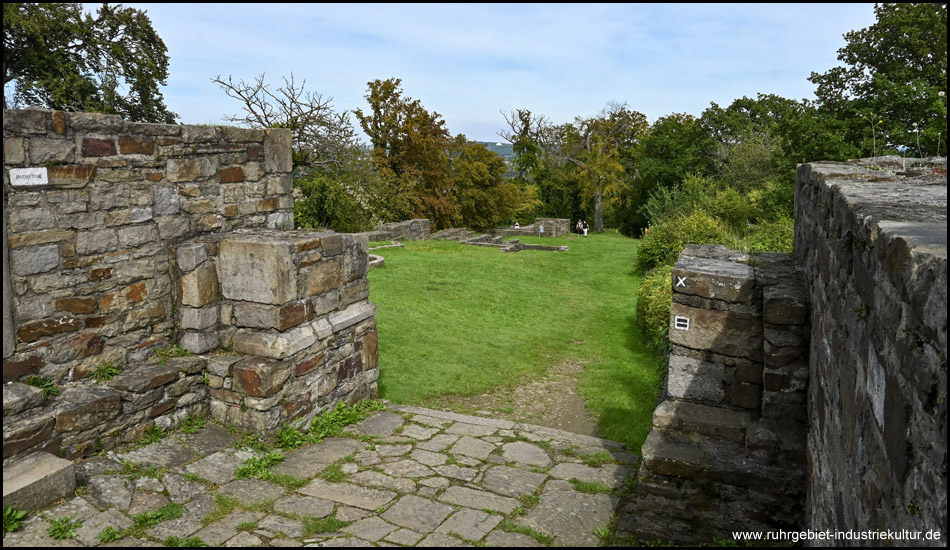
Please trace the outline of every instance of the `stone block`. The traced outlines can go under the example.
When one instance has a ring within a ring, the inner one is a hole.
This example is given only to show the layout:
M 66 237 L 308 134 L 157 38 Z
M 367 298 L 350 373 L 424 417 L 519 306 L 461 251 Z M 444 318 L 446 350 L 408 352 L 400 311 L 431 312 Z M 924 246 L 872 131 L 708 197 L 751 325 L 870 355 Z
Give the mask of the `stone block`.
M 3 470 L 3 505 L 27 511 L 34 512 L 45 508 L 59 500 L 72 497 L 76 487 L 76 475 L 73 463 L 45 452 L 35 452 Z
M 190 182 L 210 177 L 216 174 L 216 164 L 212 158 L 206 157 L 199 157 L 195 158 L 174 158 L 167 161 L 165 172 L 165 176 L 168 181 L 176 183 L 185 182 Z
M 3 154 L 4 164 L 23 164 L 26 160 L 25 140 L 21 137 L 5 137 L 3 140 Z
M 155 148 L 155 144 L 154 140 L 150 138 L 129 136 L 122 136 L 118 137 L 119 149 L 120 154 L 137 154 L 150 155 L 154 154 Z
M 20 248 L 16 248 L 10 251 L 10 257 L 13 273 L 17 275 L 24 276 L 50 271 L 59 267 L 60 263 L 60 248 L 58 244 L 49 244 L 40 246 Z
M 56 363 L 63 363 L 95 355 L 102 353 L 104 347 L 105 341 L 100 335 L 88 332 L 82 332 L 78 334 L 59 341 L 56 346 L 52 346 L 46 358 L 51 362 Z
M 687 433 L 701 434 L 720 439 L 743 442 L 747 428 L 752 424 L 752 417 L 750 413 L 670 399 L 660 404 L 654 412 L 653 419 L 654 427 L 666 430 L 675 430 Z
M 97 170 L 95 166 L 89 165 L 56 165 L 47 167 L 47 175 L 50 186 L 66 188 L 79 188 L 83 187 L 90 182 L 95 175 Z
M 75 231 L 53 230 L 32 233 L 18 234 L 9 236 L 9 244 L 11 248 L 16 248 L 61 242 L 72 239 L 75 235 Z
M 194 354 L 200 354 L 205 353 L 214 349 L 219 345 L 219 338 L 217 332 L 186 332 L 180 336 L 180 345 L 189 351 Z
M 58 164 L 69 164 L 75 162 L 76 158 L 76 144 L 73 140 L 59 139 L 34 138 L 30 140 L 30 160 L 33 165 Z
M 242 353 L 275 359 L 285 359 L 311 346 L 316 343 L 318 330 L 329 335 L 329 325 L 323 318 L 315 322 L 302 325 L 282 333 L 274 334 L 241 329 L 235 333 L 232 343 L 233 350 L 238 353 Z
M 149 243 L 153 243 L 159 241 L 157 228 L 152 225 L 142 225 L 138 226 L 121 227 L 117 231 L 118 243 L 118 247 L 123 249 L 136 248 Z
M 89 157 L 99 157 L 115 155 L 117 151 L 116 148 L 115 141 L 111 139 L 87 138 L 83 138 L 82 143 L 82 155 Z
M 17 354 L 3 359 L 3 382 L 5 383 L 34 373 L 44 366 L 44 360 L 39 354 Z
M 155 219 L 160 235 L 163 240 L 171 240 L 182 237 L 189 233 L 191 229 L 190 221 L 186 217 L 178 216 L 162 216 Z
M 736 303 L 751 304 L 754 299 L 755 278 L 753 268 L 749 265 L 724 260 L 692 257 L 683 257 L 675 264 L 672 274 L 672 284 L 674 292 L 699 296 Z
M 330 324 L 334 333 L 339 332 L 362 321 L 370 318 L 374 316 L 377 308 L 371 302 L 365 301 L 350 306 L 344 310 L 336 312 L 328 316 L 327 320 Z
M 727 391 L 728 401 L 735 406 L 751 410 L 759 410 L 762 403 L 762 386 L 751 384 L 738 383 L 728 386 Z
M 276 238 L 246 236 L 242 235 L 226 238 L 221 241 L 218 262 L 218 268 L 220 272 L 222 293 L 225 298 L 266 304 L 281 305 L 297 298 L 297 273 L 292 256 L 292 246 L 288 243 Z M 260 283 L 267 280 L 267 284 Z
M 269 229 L 273 229 L 286 230 L 294 228 L 294 217 L 292 212 L 276 212 L 267 215 L 265 226 Z
M 184 272 L 192 271 L 209 258 L 209 245 L 206 243 L 188 243 L 180 245 L 176 251 L 176 259 L 180 270 Z
M 153 213 L 157 216 L 178 214 L 181 210 L 181 201 L 177 186 L 164 186 L 156 185 L 152 187 L 153 199 Z
M 232 390 L 253 397 L 268 397 L 279 391 L 292 372 L 292 364 L 287 361 L 272 361 L 256 357 L 249 357 L 235 364 L 232 371 L 233 379 Z
M 32 134 L 44 134 L 47 132 L 46 123 L 46 110 L 36 109 L 11 109 L 9 110 L 5 108 L 3 112 L 3 131 L 10 132 Z
M 232 167 L 224 168 L 218 170 L 218 175 L 221 183 L 223 184 L 240 182 L 244 181 L 244 169 L 240 166 L 236 166 Z
M 179 317 L 180 329 L 204 330 L 213 327 L 217 324 L 219 314 L 218 307 L 212 306 L 203 308 L 181 307 L 179 311 Z
M 672 441 L 666 438 L 660 430 L 652 430 L 641 449 L 643 463 L 646 468 L 655 474 L 689 479 L 695 477 L 702 471 L 705 454 L 701 448 L 694 445 Z
M 77 232 L 76 243 L 76 253 L 80 255 L 87 255 L 107 252 L 111 252 L 117 248 L 118 242 L 116 231 L 113 229 L 98 229 L 100 230 L 83 231 Z
M 766 286 L 763 290 L 763 316 L 766 323 L 785 325 L 804 325 L 809 323 L 809 309 L 806 296 L 799 289 L 781 285 Z
M 59 316 L 50 319 L 22 324 L 17 330 L 17 336 L 21 342 L 33 342 L 43 337 L 68 332 L 79 330 L 82 326 L 82 320 L 64 316 Z
M 288 129 L 266 129 L 263 145 L 264 153 L 265 171 L 269 173 L 274 173 L 278 172 L 287 173 L 291 173 L 293 166 L 291 155 L 292 149 L 292 132 Z
M 219 284 L 217 272 L 213 263 L 208 263 L 182 276 L 179 281 L 180 291 L 180 301 L 182 305 L 200 308 L 219 299 Z
M 22 412 L 39 406 L 43 404 L 45 400 L 44 393 L 42 389 L 25 384 L 19 383 L 8 384 L 3 386 L 3 416 L 18 414 Z
M 724 369 L 723 365 L 675 354 L 671 354 L 669 358 L 668 379 L 668 392 L 671 397 L 716 404 L 721 402 L 725 396 L 725 391 L 723 386 L 724 374 Z
M 137 393 L 143 393 L 171 382 L 177 379 L 178 375 L 178 371 L 176 367 L 157 365 L 141 367 L 126 371 L 119 376 L 108 383 L 109 387 L 122 391 Z
M 709 310 L 691 307 L 674 302 L 671 306 L 671 316 L 669 332 L 670 343 L 693 349 L 709 351 L 735 357 L 742 357 L 758 361 L 762 360 L 762 330 L 761 319 L 757 317 L 728 311 Z
M 19 208 L 10 210 L 7 230 L 16 233 L 22 233 L 50 229 L 56 229 L 57 222 L 53 215 L 53 211 L 48 208 Z
M 309 269 L 304 276 L 304 297 L 316 296 L 333 289 L 340 288 L 342 281 L 340 262 L 336 259 L 328 259 Z
M 232 355 L 227 356 L 214 356 L 209 359 L 208 366 L 208 371 L 216 376 L 225 377 L 231 376 L 231 370 L 236 363 L 242 359 L 242 356 Z
M 86 386 L 81 388 L 73 388 L 65 390 L 58 400 L 58 406 L 55 421 L 56 430 L 60 432 L 80 432 L 101 425 L 114 418 L 121 412 L 121 394 L 114 389 L 103 387 L 90 387 Z

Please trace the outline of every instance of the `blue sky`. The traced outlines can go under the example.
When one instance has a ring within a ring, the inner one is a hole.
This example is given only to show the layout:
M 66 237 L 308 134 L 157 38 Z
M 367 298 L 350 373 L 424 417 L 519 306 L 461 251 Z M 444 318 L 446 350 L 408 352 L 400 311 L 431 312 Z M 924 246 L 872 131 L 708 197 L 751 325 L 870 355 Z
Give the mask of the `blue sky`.
M 836 51 L 844 45 L 844 33 L 874 24 L 873 4 L 255 4 L 130 4 L 124 4 L 146 10 L 168 49 L 171 73 L 164 91 L 167 107 L 179 114 L 182 123 L 221 123 L 224 116 L 238 114 L 241 106 L 224 94 L 210 78 L 220 75 L 249 80 L 264 72 L 274 86 L 291 73 L 309 89 L 331 98 L 336 111 L 364 109 L 368 81 L 400 77 L 405 94 L 442 115 L 450 131 L 483 141 L 498 141 L 505 124 L 501 112 L 524 107 L 560 123 L 599 113 L 609 102 L 625 102 L 651 120 L 677 111 L 698 115 L 713 101 L 724 107 L 737 98 L 768 92 L 794 99 L 813 98 L 814 87 L 807 79 L 811 72 L 823 72 L 838 64 Z

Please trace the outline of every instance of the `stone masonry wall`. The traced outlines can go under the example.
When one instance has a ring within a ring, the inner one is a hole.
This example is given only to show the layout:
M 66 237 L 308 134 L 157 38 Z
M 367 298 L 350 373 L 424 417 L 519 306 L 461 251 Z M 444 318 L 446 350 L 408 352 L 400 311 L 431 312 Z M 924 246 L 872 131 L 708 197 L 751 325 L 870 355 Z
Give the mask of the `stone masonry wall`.
M 946 159 L 876 158 L 853 164 L 812 164 L 799 167 L 796 194 L 795 253 L 805 272 L 812 302 L 810 368 L 808 453 L 810 468 L 805 526 L 814 530 L 860 531 L 871 529 L 918 532 L 942 531 L 942 541 L 897 541 L 893 544 L 946 545 L 947 527 L 947 210 Z
M 670 352 L 666 397 L 653 414 L 653 428 L 643 446 L 634 515 L 641 538 L 693 543 L 732 538 L 732 531 L 790 529 L 800 524 L 804 492 L 805 391 L 807 379 L 807 304 L 792 257 L 781 254 L 746 255 L 718 246 L 688 246 L 681 254 L 672 274 L 673 299 L 670 324 Z
M 351 402 L 376 395 L 377 358 L 374 307 L 368 300 L 366 237 L 278 230 L 293 227 L 290 131 L 129 123 L 113 116 L 40 110 L 4 111 L 4 361 L 3 424 L 3 466 L 34 449 L 74 457 L 138 438 L 148 426 L 169 427 L 191 414 L 206 414 L 242 428 L 265 432 L 296 419 L 307 419 L 340 401 Z M 60 390 L 60 396 L 45 396 L 42 389 L 22 383 L 34 375 L 48 380 Z M 179 358 L 157 357 L 155 352 L 178 344 L 193 355 Z M 97 369 L 109 366 L 121 371 L 115 379 L 100 382 L 90 379 Z M 221 349 L 235 354 L 203 355 Z

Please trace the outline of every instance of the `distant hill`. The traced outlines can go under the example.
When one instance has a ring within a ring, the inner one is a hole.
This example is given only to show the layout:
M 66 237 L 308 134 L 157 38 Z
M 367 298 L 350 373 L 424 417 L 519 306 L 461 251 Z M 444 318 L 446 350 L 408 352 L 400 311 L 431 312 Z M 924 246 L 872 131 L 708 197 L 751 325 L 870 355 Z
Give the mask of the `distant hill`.
M 509 162 L 515 158 L 512 144 L 505 142 L 489 142 L 477 141 L 476 143 L 483 145 L 489 150 L 494 152 Z

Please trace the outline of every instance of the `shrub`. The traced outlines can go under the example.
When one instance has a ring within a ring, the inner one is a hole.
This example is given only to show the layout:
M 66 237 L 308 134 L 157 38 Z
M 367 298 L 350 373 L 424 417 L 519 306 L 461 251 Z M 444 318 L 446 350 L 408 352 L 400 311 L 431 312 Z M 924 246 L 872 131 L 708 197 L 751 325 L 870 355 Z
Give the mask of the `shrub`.
M 749 252 L 778 252 L 791 253 L 793 249 L 794 237 L 794 221 L 786 216 L 776 220 L 761 224 L 754 228 L 742 242 L 744 249 Z
M 659 349 L 665 349 L 668 342 L 668 332 L 672 294 L 672 265 L 663 265 L 652 270 L 643 277 L 637 294 L 637 322 L 649 340 Z
M 686 244 L 730 244 L 732 240 L 729 230 L 718 220 L 712 217 L 700 208 L 685 218 L 668 218 L 650 228 L 649 232 L 644 238 L 638 250 L 637 267 L 642 273 L 658 266 L 673 263 Z

